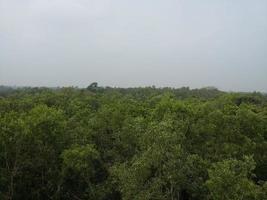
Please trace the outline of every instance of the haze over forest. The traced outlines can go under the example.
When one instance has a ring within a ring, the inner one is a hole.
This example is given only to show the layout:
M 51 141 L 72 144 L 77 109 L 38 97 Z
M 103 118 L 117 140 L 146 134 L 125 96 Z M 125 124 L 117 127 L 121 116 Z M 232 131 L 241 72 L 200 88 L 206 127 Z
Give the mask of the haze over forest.
M 267 0 L 0 0 L 0 200 L 267 200 Z
M 261 0 L 201 0 L 164 0 L 137 0 L 133 1 L 123 0 L 0 0 L 0 85 L 35 86 L 74 86 L 85 87 L 92 82 L 96 81 L 103 85 L 122 87 L 151 86 L 163 87 L 167 86 L 174 87 L 188 86 L 192 88 L 199 88 L 207 86 L 214 86 L 227 91 L 256 91 L 267 92 L 267 0 Z

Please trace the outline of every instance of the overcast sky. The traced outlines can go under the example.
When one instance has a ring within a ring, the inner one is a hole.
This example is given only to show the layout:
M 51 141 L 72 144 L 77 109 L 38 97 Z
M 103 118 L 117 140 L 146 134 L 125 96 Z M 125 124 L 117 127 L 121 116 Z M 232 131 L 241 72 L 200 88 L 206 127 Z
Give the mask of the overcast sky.
M 267 0 L 0 0 L 0 85 L 35 86 L 77 86 L 84 87 L 95 81 L 104 86 L 110 86 L 129 87 L 154 85 L 160 87 L 164 86 L 177 87 L 188 86 L 192 88 L 208 86 L 215 86 L 222 90 L 241 91 L 262 91 L 267 92 Z

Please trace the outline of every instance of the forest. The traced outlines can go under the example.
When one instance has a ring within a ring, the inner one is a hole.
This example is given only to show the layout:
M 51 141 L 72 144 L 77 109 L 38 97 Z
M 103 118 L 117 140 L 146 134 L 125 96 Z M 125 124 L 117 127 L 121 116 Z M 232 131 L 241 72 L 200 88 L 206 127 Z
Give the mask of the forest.
M 151 87 L 129 88 L 99 87 L 97 83 L 93 83 L 86 88 L 68 87 L 55 88 L 35 87 L 12 88 L 0 85 L 0 199 L 7 200 L 129 200 L 263 200 L 267 198 L 267 95 L 263 93 L 224 92 L 212 87 L 199 89 L 181 88 L 163 88 Z

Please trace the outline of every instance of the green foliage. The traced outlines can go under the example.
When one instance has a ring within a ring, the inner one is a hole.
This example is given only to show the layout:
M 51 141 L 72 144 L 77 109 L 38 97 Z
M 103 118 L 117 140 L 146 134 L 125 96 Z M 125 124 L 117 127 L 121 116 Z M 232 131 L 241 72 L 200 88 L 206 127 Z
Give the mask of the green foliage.
M 206 183 L 211 193 L 211 198 L 215 200 L 221 200 L 225 199 L 234 200 L 247 200 L 258 199 L 260 200 L 259 196 L 260 192 L 260 187 L 258 186 L 250 179 L 252 171 L 255 169 L 255 163 L 251 157 L 245 157 L 243 161 L 232 159 L 226 160 L 213 164 L 212 169 L 208 170 L 209 174 L 209 179 Z
M 98 199 L 97 195 L 98 187 L 99 182 L 101 182 L 103 174 L 101 167 L 100 155 L 97 151 L 93 146 L 88 144 L 84 146 L 74 146 L 69 149 L 63 151 L 61 156 L 63 160 L 62 175 L 62 181 L 60 187 L 60 191 L 59 191 L 64 198 L 73 199 L 77 198 L 81 198 Z
M 73 88 L 16 88 L 0 87 L 0 199 L 41 199 L 59 199 L 128 200 L 132 199 L 141 200 L 225 200 L 257 200 L 266 199 L 267 191 L 267 96 L 259 93 L 225 93 L 211 87 L 191 90 L 187 88 L 157 88 L 153 87 L 139 88 L 103 88 L 93 83 L 85 89 Z

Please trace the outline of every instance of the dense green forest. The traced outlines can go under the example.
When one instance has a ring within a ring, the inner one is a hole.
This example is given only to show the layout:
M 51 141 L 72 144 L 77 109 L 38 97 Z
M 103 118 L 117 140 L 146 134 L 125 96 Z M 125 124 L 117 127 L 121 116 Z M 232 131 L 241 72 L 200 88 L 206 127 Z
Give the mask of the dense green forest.
M 100 87 L 94 83 L 86 88 L 22 88 L 0 87 L 0 199 L 19 200 L 46 200 L 51 199 L 82 200 L 86 199 L 95 200 L 254 200 L 267 200 L 267 94 L 255 93 L 231 93 L 219 91 L 215 88 L 191 89 L 185 87 L 180 89 L 147 87 L 143 88 L 122 88 Z

